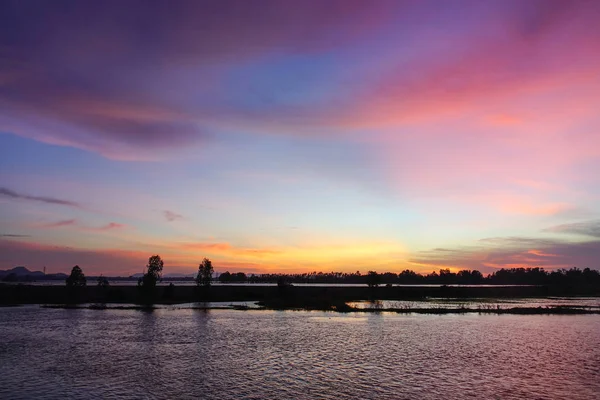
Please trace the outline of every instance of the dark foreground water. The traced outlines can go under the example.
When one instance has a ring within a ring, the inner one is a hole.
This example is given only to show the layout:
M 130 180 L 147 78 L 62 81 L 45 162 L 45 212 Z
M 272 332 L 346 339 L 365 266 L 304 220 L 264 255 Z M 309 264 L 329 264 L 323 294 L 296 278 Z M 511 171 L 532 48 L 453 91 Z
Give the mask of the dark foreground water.
M 306 312 L 164 309 L 148 312 L 132 310 L 73 310 L 18 307 L 0 309 L 0 399 L 78 398 L 131 399 L 145 398 L 262 399 L 555 399 L 600 399 L 600 317 L 596 315 L 543 316 L 497 315 L 415 315 Z

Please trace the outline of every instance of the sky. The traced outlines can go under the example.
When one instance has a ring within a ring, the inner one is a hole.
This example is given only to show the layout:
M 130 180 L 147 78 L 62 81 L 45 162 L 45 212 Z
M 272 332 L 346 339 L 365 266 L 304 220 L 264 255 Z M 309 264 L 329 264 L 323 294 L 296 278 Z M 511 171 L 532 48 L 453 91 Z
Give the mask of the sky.
M 600 268 L 600 1 L 510 1 L 310 1 L 9 1 L 0 1 L 0 270 L 22 265 L 34 271 L 65 272 L 78 263 L 86 274 L 126 275 L 142 272 L 149 256 L 160 253 L 167 273 L 193 273 L 204 256 L 211 259 L 217 272 L 400 271 L 407 269 L 425 273 L 440 269 L 477 269 L 485 273 L 512 267 Z

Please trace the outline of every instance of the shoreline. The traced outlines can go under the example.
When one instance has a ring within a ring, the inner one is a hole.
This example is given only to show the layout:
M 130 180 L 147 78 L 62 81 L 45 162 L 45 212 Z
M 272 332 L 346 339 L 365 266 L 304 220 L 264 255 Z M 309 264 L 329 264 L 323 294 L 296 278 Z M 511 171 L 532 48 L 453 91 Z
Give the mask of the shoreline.
M 576 286 L 560 285 L 528 286 L 472 286 L 468 287 L 452 286 L 427 287 L 419 286 L 382 286 L 370 288 L 366 285 L 349 287 L 331 286 L 233 286 L 223 285 L 206 287 L 186 286 L 158 286 L 144 295 L 138 286 L 114 285 L 108 287 L 90 286 L 69 289 L 65 286 L 50 286 L 21 284 L 13 285 L 0 285 L 0 304 L 21 304 L 98 303 L 146 303 L 150 300 L 157 304 L 189 303 L 199 301 L 276 301 L 288 303 L 304 303 L 314 301 L 342 302 L 366 300 L 420 300 L 430 298 L 455 298 L 459 299 L 482 298 L 496 298 L 500 299 L 540 297 L 571 297 L 578 296 L 589 297 L 600 296 L 600 285 L 580 285 Z
M 132 309 L 147 310 L 164 308 L 257 310 L 311 310 L 355 313 L 387 312 L 409 314 L 460 314 L 469 313 L 492 314 L 600 314 L 600 301 L 598 306 L 571 304 L 552 304 L 533 307 L 524 304 L 520 307 L 495 305 L 517 299 L 535 299 L 600 297 L 600 288 L 596 285 L 572 287 L 565 286 L 459 287 L 370 287 L 309 286 L 219 286 L 205 287 L 183 286 L 158 286 L 148 293 L 135 286 L 86 287 L 70 288 L 62 286 L 9 285 L 0 285 L 0 306 L 35 305 L 50 308 L 117 309 Z M 406 301 L 411 302 L 400 307 L 391 303 L 385 308 L 381 304 L 364 308 L 352 303 L 370 301 L 374 304 L 380 301 Z M 445 306 L 448 301 L 462 303 L 459 307 Z M 228 303 L 253 302 L 253 306 Z M 426 304 L 439 303 L 436 307 L 419 307 Z M 222 303 L 217 306 L 203 303 Z
M 583 306 L 557 306 L 535 307 L 514 307 L 503 309 L 493 309 L 462 307 L 458 308 L 385 308 L 381 309 L 373 308 L 360 308 L 352 307 L 319 309 L 315 308 L 272 308 L 264 306 L 257 307 L 239 306 L 199 306 L 179 307 L 175 305 L 164 306 L 150 305 L 135 305 L 109 306 L 105 304 L 39 304 L 39 308 L 80 310 L 117 311 L 128 310 L 150 312 L 158 310 L 190 310 L 203 311 L 220 310 L 243 311 L 313 311 L 330 312 L 343 314 L 350 313 L 379 314 L 379 313 L 402 314 L 432 315 L 465 314 L 508 315 L 600 315 L 600 309 L 593 309 Z M 17 307 L 28 306 L 24 304 L 1 305 L 0 307 Z

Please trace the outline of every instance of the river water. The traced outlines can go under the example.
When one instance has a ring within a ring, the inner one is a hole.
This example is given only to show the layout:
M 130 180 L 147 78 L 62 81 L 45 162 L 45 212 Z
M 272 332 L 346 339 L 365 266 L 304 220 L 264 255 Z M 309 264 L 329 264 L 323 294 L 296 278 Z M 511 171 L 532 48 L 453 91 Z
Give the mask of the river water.
M 87 399 L 91 398 L 120 399 L 156 398 L 251 399 L 594 399 L 600 398 L 600 315 L 481 315 L 476 313 L 456 315 L 402 315 L 390 313 L 355 313 L 347 314 L 300 311 L 158 309 L 153 311 L 124 310 L 56 309 L 28 306 L 0 308 L 0 399 Z

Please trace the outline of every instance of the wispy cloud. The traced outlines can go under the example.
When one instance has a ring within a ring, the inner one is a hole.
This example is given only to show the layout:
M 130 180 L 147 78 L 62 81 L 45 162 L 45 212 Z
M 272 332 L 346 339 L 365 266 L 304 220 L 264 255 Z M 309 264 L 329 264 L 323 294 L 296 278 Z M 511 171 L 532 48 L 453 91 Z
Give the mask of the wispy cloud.
M 82 224 L 76 219 L 69 219 L 43 224 L 38 227 L 45 228 L 74 227 L 78 229 L 89 231 L 106 231 L 110 230 L 123 229 L 127 225 L 114 222 L 110 222 L 105 225 L 99 226 L 93 226 Z
M 111 222 L 106 225 L 105 225 L 95 229 L 100 230 L 104 230 L 121 229 L 127 227 L 125 226 L 127 225 L 113 222 Z
M 11 199 L 18 200 L 24 200 L 28 201 L 39 202 L 49 204 L 61 205 L 75 207 L 79 208 L 81 204 L 69 200 L 61 199 L 50 197 L 42 196 L 38 196 L 23 194 L 19 193 L 5 187 L 0 187 L 0 196 Z
M 31 237 L 31 235 L 21 234 L 0 234 L 0 237 L 11 238 L 24 238 Z
M 171 222 L 184 219 L 184 216 L 180 214 L 168 210 L 165 210 L 164 209 L 163 214 L 167 221 Z
M 57 228 L 67 226 L 72 226 L 76 225 L 76 220 L 74 219 L 70 219 L 68 220 L 62 220 L 54 222 L 44 224 L 40 225 L 40 227 L 45 228 Z
M 600 220 L 594 220 L 588 221 L 574 223 L 563 224 L 551 227 L 544 230 L 546 232 L 550 232 L 582 235 L 600 238 Z

